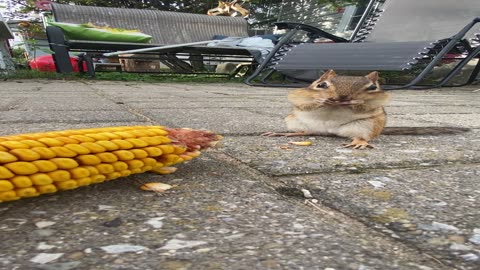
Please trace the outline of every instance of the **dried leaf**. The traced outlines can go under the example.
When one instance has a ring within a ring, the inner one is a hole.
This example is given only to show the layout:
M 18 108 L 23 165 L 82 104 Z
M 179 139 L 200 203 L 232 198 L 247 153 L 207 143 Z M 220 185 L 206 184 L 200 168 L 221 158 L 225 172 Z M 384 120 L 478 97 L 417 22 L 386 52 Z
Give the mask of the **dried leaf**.
M 140 187 L 142 190 L 158 192 L 164 192 L 167 190 L 172 188 L 173 187 L 172 185 L 156 182 L 150 182 L 152 183 L 147 183 L 143 185 Z
M 288 143 L 293 145 L 300 146 L 309 146 L 313 143 L 309 141 L 305 141 L 295 142 L 293 141 Z

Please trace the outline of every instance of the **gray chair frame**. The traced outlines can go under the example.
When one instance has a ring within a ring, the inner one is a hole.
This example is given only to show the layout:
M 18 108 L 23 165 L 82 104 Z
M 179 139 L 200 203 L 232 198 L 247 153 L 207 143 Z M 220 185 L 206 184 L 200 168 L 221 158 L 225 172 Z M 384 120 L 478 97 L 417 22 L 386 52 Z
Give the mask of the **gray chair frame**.
M 395 20 L 398 14 L 393 14 L 391 9 L 389 14 L 382 14 L 383 10 L 379 8 L 381 1 L 377 0 L 371 0 L 357 27 L 350 39 L 340 38 L 314 27 L 297 23 L 286 22 L 276 23 L 279 28 L 286 28 L 291 30 L 282 39 L 259 66 L 255 72 L 244 81 L 249 85 L 268 86 L 296 87 L 311 82 L 313 78 L 304 81 L 293 78 L 287 78 L 295 82 L 288 84 L 274 84 L 267 82 L 276 71 L 282 72 L 282 64 L 287 61 L 291 68 L 295 63 L 304 59 L 294 59 L 303 53 L 321 52 L 329 58 L 328 64 L 305 64 L 310 68 L 319 67 L 316 69 L 332 69 L 335 55 L 340 52 L 352 55 L 358 52 L 364 52 L 375 53 L 374 46 L 386 49 L 394 45 L 401 45 L 400 49 L 405 49 L 405 45 L 411 45 L 416 42 L 419 48 L 409 48 L 407 54 L 413 55 L 412 59 L 390 70 L 408 70 L 415 66 L 419 61 L 430 60 L 425 68 L 410 82 L 404 85 L 385 87 L 390 89 L 409 88 L 423 88 L 419 84 L 447 54 L 453 50 L 458 50 L 467 55 L 437 84 L 428 86 L 428 88 L 445 86 L 470 60 L 480 56 L 480 45 L 473 47 L 466 37 L 478 42 L 479 36 L 470 33 L 474 26 L 480 22 L 480 17 L 469 18 L 458 20 L 448 29 L 453 35 L 449 36 L 447 32 L 443 33 L 429 32 L 431 42 L 427 40 L 417 33 L 410 33 L 407 38 L 400 35 L 395 36 L 395 28 L 389 36 L 387 31 L 389 30 L 388 19 L 383 25 L 381 15 L 393 17 L 389 21 Z M 300 31 L 307 32 L 311 42 L 318 37 L 330 39 L 335 44 L 304 44 L 303 48 L 290 40 Z M 397 11 L 403 14 L 407 13 L 409 4 L 414 10 L 415 5 L 403 0 L 387 0 L 386 4 L 398 7 L 403 5 L 403 10 Z M 480 72 L 480 60 L 472 72 L 467 82 L 461 85 L 473 83 Z M 350 65 L 344 62 L 340 69 L 345 70 L 367 70 L 368 64 L 359 69 L 348 69 Z M 473 9 L 472 14 L 480 14 L 480 8 L 468 7 Z M 451 32 L 459 25 L 463 26 L 455 32 Z M 260 79 L 260 83 L 253 83 L 254 79 Z M 368 61 L 368 57 L 363 57 L 363 61 Z M 431 21 L 435 22 L 435 16 L 432 17 Z M 460 0 L 466 2 L 473 2 L 470 0 Z M 408 26 L 414 29 L 414 24 Z M 377 27 L 379 33 L 375 33 Z M 354 60 L 349 64 L 355 64 Z M 410 40 L 406 43 L 405 38 Z M 404 1 L 403 3 L 393 1 Z M 423 41 L 425 47 L 421 46 Z
M 152 43 L 146 44 L 118 42 L 108 42 L 66 39 L 61 29 L 54 26 L 47 26 L 46 30 L 49 43 L 58 73 L 69 73 L 74 71 L 69 59 L 70 52 L 80 53 L 79 68 L 82 72 L 85 62 L 88 74 L 93 77 L 95 73 L 93 58 L 104 58 L 103 53 L 158 47 L 169 45 L 181 45 L 194 42 L 212 40 L 215 35 L 242 37 L 248 37 L 248 25 L 245 19 L 236 17 L 209 16 L 205 15 L 154 10 L 129 9 L 71 5 L 52 3 L 52 11 L 55 21 L 59 22 L 80 24 L 89 22 L 97 25 L 129 29 L 136 29 L 153 36 Z M 222 61 L 237 63 L 250 63 L 256 67 L 256 58 L 261 57 L 261 52 L 253 49 L 236 47 L 181 46 L 172 49 L 156 52 L 140 53 L 153 60 L 158 60 L 170 67 L 172 71 L 163 73 L 192 73 L 199 74 L 212 72 L 198 71 L 202 66 L 204 57 L 211 59 L 215 58 L 217 63 Z M 235 75 L 230 73 L 222 75 L 230 76 Z

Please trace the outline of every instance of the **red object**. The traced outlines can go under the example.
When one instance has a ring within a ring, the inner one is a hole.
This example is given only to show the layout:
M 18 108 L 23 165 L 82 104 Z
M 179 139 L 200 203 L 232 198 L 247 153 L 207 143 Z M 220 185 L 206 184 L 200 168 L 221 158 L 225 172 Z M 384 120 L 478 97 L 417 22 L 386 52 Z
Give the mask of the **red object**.
M 47 0 L 37 0 L 35 3 L 35 7 L 36 7 L 41 10 L 49 10 L 53 9 L 51 7 L 51 1 Z
M 52 55 L 43 55 L 45 56 L 40 56 L 35 58 L 35 59 L 29 61 L 29 67 L 32 69 L 44 72 L 56 72 L 56 70 L 54 62 Z M 78 65 L 78 58 L 74 57 L 70 57 L 70 61 L 72 65 L 74 72 L 79 72 Z M 84 65 L 84 70 L 86 70 L 86 65 Z

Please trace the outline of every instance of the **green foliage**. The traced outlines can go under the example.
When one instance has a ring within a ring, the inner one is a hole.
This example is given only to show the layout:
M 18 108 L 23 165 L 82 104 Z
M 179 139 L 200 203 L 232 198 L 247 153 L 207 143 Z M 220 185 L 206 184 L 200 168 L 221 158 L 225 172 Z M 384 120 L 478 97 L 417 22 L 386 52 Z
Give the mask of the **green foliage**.
M 43 72 L 35 70 L 20 69 L 16 69 L 13 74 L 5 75 L 0 75 L 0 79 L 6 80 L 21 79 L 45 79 L 68 80 L 97 80 L 120 81 L 132 82 L 139 81 L 155 83 L 232 83 L 241 83 L 243 79 L 241 78 L 235 78 L 229 79 L 224 76 L 200 74 L 202 75 L 190 74 L 147 74 L 116 72 L 100 72 L 96 73 L 96 77 L 92 79 L 86 75 L 78 73 L 63 74 L 52 72 Z

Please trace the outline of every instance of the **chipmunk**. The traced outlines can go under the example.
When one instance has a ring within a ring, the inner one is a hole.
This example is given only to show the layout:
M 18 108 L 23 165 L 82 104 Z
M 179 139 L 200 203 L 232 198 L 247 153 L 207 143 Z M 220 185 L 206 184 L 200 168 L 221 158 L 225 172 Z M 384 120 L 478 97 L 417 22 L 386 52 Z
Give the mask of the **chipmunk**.
M 384 107 L 390 101 L 390 95 L 381 89 L 379 82 L 379 74 L 375 71 L 363 77 L 351 76 L 337 76 L 334 70 L 329 70 L 307 87 L 294 90 L 288 93 L 288 99 L 293 105 L 293 110 L 285 119 L 288 129 L 295 132 L 289 133 L 264 133 L 263 136 L 286 136 L 333 135 L 351 138 L 352 142 L 342 146 L 346 148 L 361 149 L 374 148 L 368 142 L 379 136 L 384 130 L 386 122 L 386 115 Z M 387 133 L 394 135 L 433 134 L 450 134 L 468 131 L 468 129 L 445 127 L 429 127 L 427 128 L 390 128 Z

